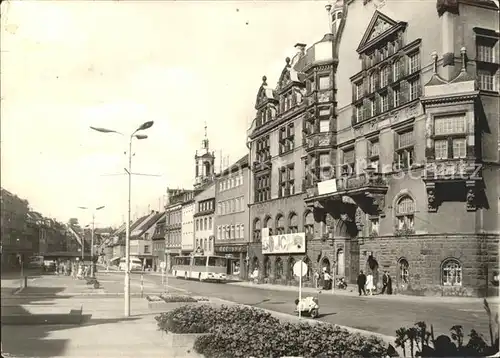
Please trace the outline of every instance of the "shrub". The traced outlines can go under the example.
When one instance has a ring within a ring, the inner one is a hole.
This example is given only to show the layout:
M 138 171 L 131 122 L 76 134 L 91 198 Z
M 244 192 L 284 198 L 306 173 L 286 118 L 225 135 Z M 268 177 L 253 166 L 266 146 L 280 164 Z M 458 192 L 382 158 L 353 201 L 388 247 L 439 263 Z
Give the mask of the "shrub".
M 168 303 L 179 302 L 187 302 L 185 303 L 194 302 L 198 302 L 198 300 L 190 296 L 184 295 L 162 295 L 160 296 L 163 301 Z
M 258 322 L 271 322 L 279 323 L 279 321 L 268 313 L 264 311 L 246 307 L 238 306 L 226 306 L 216 307 L 204 304 L 199 306 L 187 305 L 175 309 L 155 317 L 159 329 L 169 332 L 176 333 L 208 333 L 210 329 L 218 325 L 227 326 L 236 323 L 241 324 L 247 322 L 253 323 Z

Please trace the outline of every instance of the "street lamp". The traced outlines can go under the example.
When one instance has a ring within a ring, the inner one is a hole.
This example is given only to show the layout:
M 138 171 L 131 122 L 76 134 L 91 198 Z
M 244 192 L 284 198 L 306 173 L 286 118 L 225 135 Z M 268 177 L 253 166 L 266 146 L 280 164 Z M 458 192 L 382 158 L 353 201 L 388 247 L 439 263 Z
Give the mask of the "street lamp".
M 125 266 L 124 291 L 124 313 L 126 317 L 130 317 L 130 230 L 131 208 L 131 181 L 132 173 L 131 169 L 132 163 L 132 140 L 135 138 L 139 140 L 148 139 L 147 135 L 141 134 L 135 134 L 138 132 L 152 127 L 154 123 L 153 121 L 148 121 L 139 126 L 129 137 L 128 167 L 129 168 L 124 170 L 128 173 L 128 210 L 126 226 L 126 249 Z M 113 133 L 121 135 L 125 135 L 123 133 L 109 129 L 91 126 L 90 129 L 103 133 Z
M 93 209 L 92 214 L 92 218 L 91 239 L 91 277 L 94 277 L 94 241 L 95 221 L 95 212 L 104 208 L 106 206 L 101 206 L 94 209 Z M 77 208 L 79 208 L 84 210 L 88 210 L 90 208 L 81 206 Z M 83 256 L 83 246 L 82 248 L 82 258 Z M 85 238 L 85 236 L 82 240 L 83 243 Z

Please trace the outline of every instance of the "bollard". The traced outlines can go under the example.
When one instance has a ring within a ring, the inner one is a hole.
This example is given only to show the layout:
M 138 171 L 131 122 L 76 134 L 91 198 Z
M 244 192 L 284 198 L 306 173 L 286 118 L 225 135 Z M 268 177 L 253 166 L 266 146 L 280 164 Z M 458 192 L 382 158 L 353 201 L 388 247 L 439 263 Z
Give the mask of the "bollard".
M 27 283 L 28 281 L 28 277 L 26 276 L 24 276 L 24 288 L 27 288 L 28 287 Z
M 143 298 L 143 287 L 144 289 L 143 282 L 143 274 L 141 274 L 141 279 L 140 277 L 141 283 L 140 281 L 141 293 L 141 298 Z

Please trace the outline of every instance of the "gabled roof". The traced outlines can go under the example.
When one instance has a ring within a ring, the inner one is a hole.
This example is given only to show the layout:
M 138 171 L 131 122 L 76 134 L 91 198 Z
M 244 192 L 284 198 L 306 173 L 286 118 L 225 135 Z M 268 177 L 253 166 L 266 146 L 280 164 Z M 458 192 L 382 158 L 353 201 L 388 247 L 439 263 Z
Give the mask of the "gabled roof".
M 165 216 L 165 213 L 161 213 L 155 212 L 146 218 L 143 222 L 139 227 L 134 230 L 136 231 L 131 233 L 131 237 L 139 237 L 144 234 L 145 230 L 146 231 L 154 225 L 160 218 Z
M 217 177 L 220 177 L 228 175 L 228 174 L 243 168 L 247 167 L 249 163 L 249 155 L 247 154 L 241 158 L 233 164 L 227 168 L 217 175 Z
M 268 102 L 269 100 L 273 101 L 277 101 L 274 89 L 273 89 L 267 85 L 267 77 L 263 75 L 262 79 L 262 83 L 258 91 L 256 101 L 255 107 L 256 109 L 260 107 L 264 104 Z
M 356 51 L 359 53 L 361 53 L 365 51 L 380 40 L 382 38 L 389 34 L 394 32 L 398 29 L 406 26 L 406 22 L 397 21 L 384 14 L 378 10 L 376 10 L 368 26 Z

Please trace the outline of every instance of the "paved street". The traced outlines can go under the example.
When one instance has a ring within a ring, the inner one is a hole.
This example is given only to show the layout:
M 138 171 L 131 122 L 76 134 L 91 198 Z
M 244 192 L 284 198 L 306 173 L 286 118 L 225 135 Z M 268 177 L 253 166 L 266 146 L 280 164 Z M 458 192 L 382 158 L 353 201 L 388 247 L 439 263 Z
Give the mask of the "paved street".
M 373 297 L 363 297 L 347 295 L 341 295 L 321 294 L 320 298 L 321 312 L 321 320 L 346 326 L 393 336 L 398 328 L 411 325 L 418 321 L 424 321 L 428 324 L 433 324 L 435 333 L 448 333 L 450 327 L 457 324 L 462 324 L 467 334 L 473 328 L 489 337 L 488 318 L 479 299 L 467 302 L 449 304 L 445 298 L 437 302 L 426 302 L 417 297 L 411 300 L 386 300 Z M 250 287 L 245 287 L 229 284 L 204 283 L 170 278 L 169 285 L 171 289 L 175 288 L 187 291 L 197 295 L 213 297 L 284 313 L 292 313 L 294 308 L 294 301 L 298 294 L 292 291 L 266 290 Z M 123 292 L 123 273 L 116 272 L 106 274 L 107 288 L 116 292 Z M 161 276 L 145 274 L 144 281 L 150 288 L 155 283 L 161 287 Z M 135 273 L 132 277 L 132 286 L 137 287 L 140 275 Z M 497 305 L 492 304 L 494 309 L 498 309 Z

